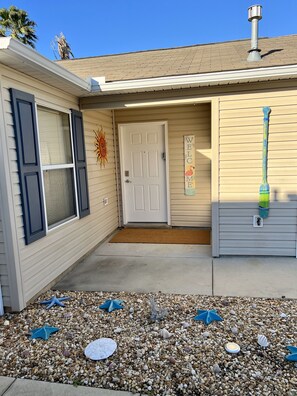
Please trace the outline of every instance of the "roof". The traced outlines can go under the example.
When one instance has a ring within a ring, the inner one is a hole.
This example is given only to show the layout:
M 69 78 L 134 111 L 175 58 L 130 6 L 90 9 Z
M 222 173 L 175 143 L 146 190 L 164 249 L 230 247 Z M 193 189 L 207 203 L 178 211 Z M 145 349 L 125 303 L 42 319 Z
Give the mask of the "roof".
M 290 35 L 271 38 L 263 38 L 259 39 L 259 47 L 261 50 L 262 60 L 259 62 L 247 62 L 248 51 L 250 48 L 250 40 L 242 40 L 164 49 L 153 50 L 75 59 L 59 61 L 58 64 L 82 78 L 105 76 L 105 82 L 143 79 L 160 77 L 188 75 L 207 73 L 232 71 L 265 68 L 275 66 L 297 65 L 297 35 Z

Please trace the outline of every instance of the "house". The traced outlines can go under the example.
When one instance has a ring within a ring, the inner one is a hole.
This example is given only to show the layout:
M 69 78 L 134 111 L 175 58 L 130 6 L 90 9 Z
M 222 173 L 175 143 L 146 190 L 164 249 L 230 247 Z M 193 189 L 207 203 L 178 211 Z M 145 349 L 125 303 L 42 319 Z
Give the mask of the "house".
M 174 227 L 209 227 L 212 231 L 212 255 L 296 256 L 297 197 L 296 193 L 297 167 L 297 35 L 260 39 L 261 61 L 247 62 L 250 41 L 246 40 L 78 59 L 54 63 L 33 50 L 10 38 L 0 38 L 0 87 L 1 91 L 0 124 L 0 277 L 4 306 L 15 311 L 22 310 L 30 300 L 54 283 L 57 278 L 120 226 L 133 222 L 164 223 Z M 271 199 L 269 217 L 255 224 L 254 217 L 258 215 L 259 188 L 262 178 L 263 106 L 271 107 L 268 152 L 268 179 Z M 194 155 L 195 185 L 190 185 L 191 195 L 185 195 L 185 138 L 195 138 Z M 101 166 L 96 157 L 95 132 L 101 133 L 107 144 L 107 155 Z

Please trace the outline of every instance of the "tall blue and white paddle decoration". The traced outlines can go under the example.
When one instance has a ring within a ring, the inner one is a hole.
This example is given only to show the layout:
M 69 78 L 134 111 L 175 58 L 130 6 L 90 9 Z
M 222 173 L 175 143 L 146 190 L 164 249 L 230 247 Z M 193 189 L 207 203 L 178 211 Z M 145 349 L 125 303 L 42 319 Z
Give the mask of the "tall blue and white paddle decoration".
M 264 128 L 263 137 L 263 142 L 262 165 L 262 183 L 260 187 L 259 194 L 259 216 L 264 219 L 268 217 L 269 213 L 270 190 L 269 185 L 267 181 L 267 165 L 268 143 L 269 119 L 271 108 L 269 107 L 263 107 L 264 118 L 263 122 L 264 122 L 263 130 Z

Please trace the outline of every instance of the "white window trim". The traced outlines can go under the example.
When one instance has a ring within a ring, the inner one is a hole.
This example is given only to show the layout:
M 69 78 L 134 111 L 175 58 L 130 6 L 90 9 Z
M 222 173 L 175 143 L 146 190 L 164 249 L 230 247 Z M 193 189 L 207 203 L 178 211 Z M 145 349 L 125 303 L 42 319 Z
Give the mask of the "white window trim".
M 77 188 L 76 170 L 75 163 L 74 155 L 73 132 L 72 127 L 71 112 L 68 110 L 58 110 L 53 107 L 49 107 L 39 103 L 35 102 L 35 106 L 36 118 L 38 147 L 41 167 L 42 190 L 44 207 L 46 235 L 59 228 L 79 219 L 78 195 Z M 42 165 L 41 156 L 40 133 L 38 119 L 38 107 L 43 107 L 49 110 L 59 111 L 60 112 L 68 115 L 69 124 L 70 130 L 70 135 L 72 155 L 72 163 L 66 164 Z M 68 168 L 73 168 L 74 191 L 75 195 L 75 201 L 76 215 L 61 221 L 49 227 L 47 217 L 46 198 L 45 194 L 44 179 L 43 172 L 47 170 L 64 169 Z

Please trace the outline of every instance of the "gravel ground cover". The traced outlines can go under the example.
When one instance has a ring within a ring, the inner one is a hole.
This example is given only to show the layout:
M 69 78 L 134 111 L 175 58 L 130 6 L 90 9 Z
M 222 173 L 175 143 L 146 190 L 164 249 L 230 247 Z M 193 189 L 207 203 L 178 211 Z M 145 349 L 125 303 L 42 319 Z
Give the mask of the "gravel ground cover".
M 120 390 L 126 390 L 147 395 L 297 395 L 297 363 L 285 361 L 288 345 L 297 346 L 297 301 L 284 299 L 232 298 L 187 295 L 85 292 L 56 293 L 58 297 L 67 295 L 72 299 L 64 302 L 65 308 L 56 306 L 47 311 L 39 302 L 50 298 L 55 292 L 49 291 L 19 314 L 7 314 L 0 319 L 0 375 Z M 118 343 L 117 351 L 105 361 L 91 361 L 84 356 L 84 348 L 92 341 L 102 337 L 110 337 Z M 215 309 L 224 320 L 220 322 L 212 322 L 207 326 L 202 322 L 193 319 L 198 309 Z M 61 328 L 59 332 L 55 333 L 46 341 L 39 339 L 30 339 L 30 330 L 45 325 Z M 168 309 L 168 315 L 160 322 L 151 321 L 149 299 L 152 295 L 158 305 Z M 97 307 L 107 299 L 120 299 L 124 301 L 124 309 L 106 313 Z M 238 343 L 242 350 L 236 355 L 227 354 L 223 346 L 229 341 Z M 257 342 L 258 334 L 266 335 L 269 343 L 267 348 L 260 347 Z

